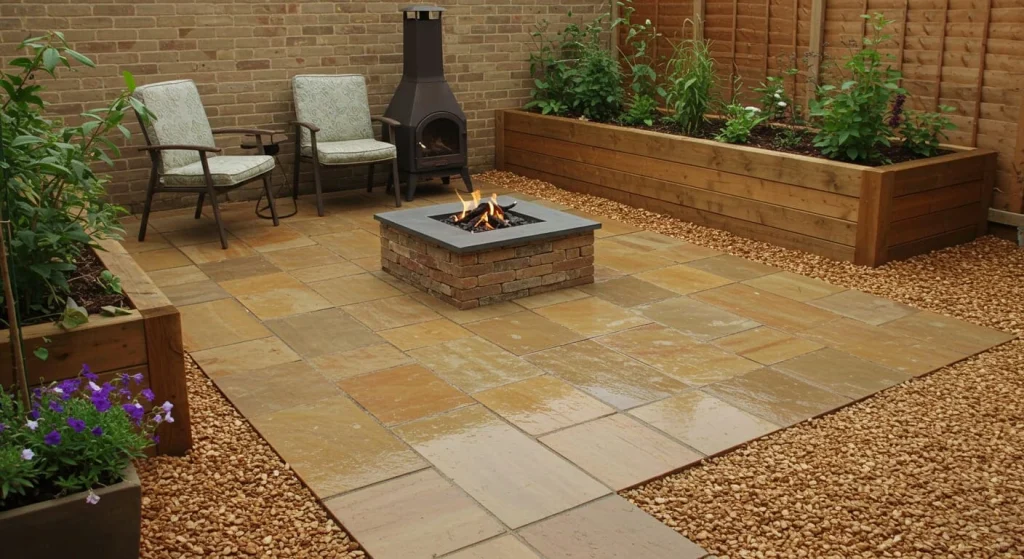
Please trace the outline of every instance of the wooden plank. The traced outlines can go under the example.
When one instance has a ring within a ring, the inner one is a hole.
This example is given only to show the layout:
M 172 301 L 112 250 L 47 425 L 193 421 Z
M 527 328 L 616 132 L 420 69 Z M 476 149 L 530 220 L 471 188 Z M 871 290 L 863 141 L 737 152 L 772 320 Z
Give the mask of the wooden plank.
M 509 171 L 528 177 L 548 182 L 569 190 L 595 195 L 623 203 L 635 207 L 645 209 L 711 228 L 720 229 L 744 237 L 758 240 L 787 248 L 804 251 L 840 261 L 852 261 L 854 256 L 852 247 L 786 231 L 693 208 L 686 207 L 619 190 L 611 189 L 570 178 L 558 176 L 528 168 L 507 164 Z
M 889 243 L 894 246 L 961 229 L 970 226 L 977 228 L 977 223 L 981 205 L 979 201 L 966 205 L 899 221 L 892 222 L 889 234 Z
M 1019 112 L 1015 147 L 1013 161 L 1013 166 L 1015 177 L 1013 183 L 1016 187 L 1007 193 L 1008 203 L 1007 209 L 1012 212 L 1019 213 L 1024 213 L 1024 90 L 1022 90 L 1018 100 L 1019 106 Z
M 161 401 L 170 401 L 174 406 L 175 423 L 161 425 L 157 432 L 160 438 L 157 449 L 160 454 L 183 455 L 192 447 L 190 419 L 185 372 L 185 356 L 183 348 L 180 314 L 174 307 L 147 311 L 145 318 L 145 339 L 148 358 L 150 387 Z
M 46 347 L 50 356 L 45 362 L 31 357 L 27 359 L 29 383 L 50 382 L 76 376 L 80 372 L 82 364 L 87 364 L 97 373 L 147 364 L 145 335 L 142 315 L 137 311 L 131 311 L 128 315 L 115 317 L 91 316 L 89 322 L 70 331 L 66 331 L 51 323 L 26 326 L 22 331 L 24 347 L 29 354 L 39 347 Z M 9 336 L 4 336 L 0 343 L 0 385 L 8 386 L 14 383 Z
M 987 150 L 969 150 L 938 157 L 907 162 L 883 167 L 888 172 L 895 173 L 896 196 L 900 196 L 983 179 L 987 167 L 994 152 Z
M 895 177 L 893 173 L 872 170 L 863 174 L 854 262 L 859 265 L 875 267 L 888 261 L 888 238 Z
M 677 183 L 673 183 L 541 154 L 513 149 L 508 149 L 506 156 L 508 163 L 519 167 L 535 169 L 559 176 L 573 178 L 614 190 L 620 190 L 667 202 L 765 225 L 780 229 L 852 246 L 855 238 L 855 223 L 804 212 L 786 207 L 694 188 Z
M 824 27 L 826 12 L 826 0 L 812 0 L 811 20 L 808 67 L 808 99 L 816 98 L 816 89 L 820 82 L 821 60 L 824 43 Z
M 890 260 L 900 260 L 927 253 L 935 250 L 969 242 L 975 238 L 976 229 L 973 225 L 958 230 L 942 233 L 937 235 L 890 247 L 889 250 Z
M 736 60 L 737 48 L 737 32 L 738 0 L 732 0 L 731 38 L 730 39 L 731 46 L 730 69 L 729 82 L 730 98 L 729 96 L 730 103 L 734 102 L 736 93 L 735 80 L 737 68 Z
M 132 304 L 137 310 L 142 311 L 173 306 L 169 300 L 138 265 L 133 258 L 119 242 L 111 240 L 103 240 L 99 243 L 101 251 L 96 249 L 95 253 L 109 271 L 120 278 L 123 291 L 129 298 Z
M 975 202 L 981 201 L 984 181 L 972 181 L 957 184 L 942 188 L 896 197 L 893 202 L 892 215 L 892 220 L 897 221 L 941 211 Z
M 942 10 L 942 21 L 938 49 L 936 74 L 934 84 L 934 111 L 939 112 L 942 78 L 942 70 L 944 62 L 944 58 L 949 6 L 949 0 L 945 0 L 945 9 Z
M 988 215 L 988 211 L 991 206 L 995 189 L 996 175 L 996 154 L 991 154 L 990 160 L 986 168 L 981 189 L 981 197 L 976 218 L 977 229 L 976 236 L 982 236 L 987 234 L 989 228 Z
M 834 218 L 855 222 L 859 204 L 858 198 L 711 169 L 617 152 L 596 147 L 509 131 L 506 136 L 506 149 L 516 149 L 543 154 L 649 177 L 669 182 L 789 207 Z
M 981 38 L 981 48 L 979 56 L 979 66 L 976 84 L 975 104 L 973 115 L 971 143 L 972 146 L 977 146 L 977 141 L 984 82 L 986 62 L 986 56 L 988 48 L 990 26 L 992 15 L 992 2 L 989 0 L 986 4 L 985 18 L 983 30 Z
M 520 132 L 623 152 L 730 172 L 851 196 L 859 195 L 862 171 L 869 167 L 749 147 L 724 144 L 717 142 L 609 125 L 541 115 L 510 109 L 505 116 L 506 130 Z
M 505 111 L 497 110 L 495 113 L 495 169 L 500 170 L 505 170 L 504 161 L 505 137 Z

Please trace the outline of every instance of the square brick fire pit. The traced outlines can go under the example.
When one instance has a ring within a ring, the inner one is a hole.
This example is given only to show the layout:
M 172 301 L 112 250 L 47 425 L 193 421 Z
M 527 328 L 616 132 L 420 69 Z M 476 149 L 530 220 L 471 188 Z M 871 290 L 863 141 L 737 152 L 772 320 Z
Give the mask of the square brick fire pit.
M 594 230 L 601 228 L 600 223 L 546 207 L 508 197 L 499 197 L 498 202 L 503 206 L 516 205 L 511 211 L 537 222 L 482 232 L 468 232 L 440 220 L 464 210 L 460 203 L 444 204 L 375 214 L 375 219 L 380 222 L 382 269 L 414 286 L 464 310 L 554 290 L 594 282 Z

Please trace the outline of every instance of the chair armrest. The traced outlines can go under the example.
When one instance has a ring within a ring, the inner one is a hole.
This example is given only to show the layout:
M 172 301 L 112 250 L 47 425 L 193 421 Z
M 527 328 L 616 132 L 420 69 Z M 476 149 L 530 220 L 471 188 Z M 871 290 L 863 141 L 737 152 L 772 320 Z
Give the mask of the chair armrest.
M 281 132 L 271 130 L 251 128 L 236 128 L 228 127 L 226 128 L 218 128 L 212 129 L 212 134 L 240 134 L 263 135 L 271 135 Z
M 143 152 L 148 152 L 152 153 L 167 150 L 180 150 L 205 152 L 214 153 L 219 153 L 223 151 L 222 148 L 206 146 L 190 145 L 169 144 L 165 145 L 158 145 L 138 147 L 138 151 Z
M 294 121 L 289 124 L 297 126 L 303 127 L 315 133 L 320 131 L 320 128 L 313 124 L 306 122 L 298 121 Z
M 400 126 L 400 122 L 394 119 L 388 117 L 382 116 L 378 116 L 376 117 L 371 117 L 371 121 L 380 122 L 392 127 L 396 127 Z

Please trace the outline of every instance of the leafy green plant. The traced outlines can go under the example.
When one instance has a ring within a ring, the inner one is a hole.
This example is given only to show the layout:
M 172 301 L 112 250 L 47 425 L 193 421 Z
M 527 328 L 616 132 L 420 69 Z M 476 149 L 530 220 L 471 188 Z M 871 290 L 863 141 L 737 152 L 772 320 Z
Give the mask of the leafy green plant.
M 171 413 L 173 405 L 168 402 L 150 407 L 156 396 L 149 388 L 138 389 L 144 375 L 123 373 L 111 381 L 100 384 L 99 378 L 84 366 L 78 377 L 34 389 L 28 404 L 0 387 L 0 511 L 7 510 L 73 493 L 89 491 L 86 503 L 94 504 L 100 500 L 93 489 L 121 481 L 123 472 L 132 460 L 144 457 L 144 452 L 156 439 L 154 433 L 158 424 L 175 421 Z
M 891 57 L 880 52 L 879 46 L 891 40 L 891 35 L 885 33 L 885 28 L 892 22 L 880 14 L 861 16 L 868 20 L 872 33 L 863 39 L 862 44 L 843 65 L 847 73 L 845 81 L 840 86 L 824 85 L 818 88 L 819 99 L 811 101 L 811 116 L 815 118 L 819 129 L 813 143 L 830 159 L 871 162 L 883 159 L 880 148 L 891 145 L 889 137 L 892 132 L 886 118 L 893 96 L 906 93 L 899 84 L 902 74 L 888 64 Z
M 737 104 L 731 104 L 725 107 L 727 120 L 723 129 L 714 138 L 718 141 L 733 144 L 742 144 L 748 142 L 752 130 L 770 117 L 757 107 L 751 106 L 744 106 Z
M 923 157 L 930 157 L 938 154 L 941 140 L 947 138 L 945 131 L 957 128 L 945 114 L 955 111 L 952 107 L 940 106 L 940 113 L 933 113 L 914 111 L 906 111 L 906 116 L 903 120 L 899 129 L 903 140 L 902 144 L 905 149 Z
M 609 122 L 620 115 L 623 99 L 622 73 L 618 63 L 609 51 L 602 46 L 595 38 L 584 45 L 576 71 L 572 109 L 588 119 L 600 122 Z
M 531 90 L 531 101 L 524 106 L 528 109 L 538 109 L 544 114 L 564 115 L 568 113 L 572 100 L 574 58 L 579 49 L 581 31 L 577 25 L 571 23 L 563 30 L 557 32 L 553 40 L 547 39 L 550 22 L 543 20 L 530 32 L 535 45 L 535 50 L 529 54 L 530 73 L 534 78 L 534 86 Z M 571 10 L 567 16 L 572 18 Z
M 792 76 L 798 71 L 794 68 L 786 71 L 782 76 L 768 76 L 765 82 L 761 82 L 759 87 L 753 88 L 753 92 L 759 94 L 758 101 L 761 109 L 771 120 L 780 121 L 785 118 L 793 104 L 793 100 L 788 94 L 785 87 L 785 76 Z
M 116 132 L 128 138 L 129 132 L 122 122 L 129 109 L 134 108 L 144 118 L 152 118 L 144 106 L 130 96 L 135 84 L 130 74 L 124 74 L 127 87 L 106 106 L 82 113 L 82 124 L 74 126 L 44 116 L 43 86 L 37 82 L 40 75 L 55 76 L 59 68 L 71 68 L 73 61 L 88 67 L 94 66 L 88 58 L 70 48 L 60 32 L 27 39 L 19 45 L 28 55 L 11 60 L 12 71 L 0 74 L 3 157 L 0 166 L 8 181 L 2 200 L 3 218 L 10 221 L 12 233 L 10 240 L 12 272 L 19 315 L 33 317 L 56 317 L 66 306 L 68 280 L 82 251 L 104 238 L 117 238 L 122 231 L 117 220 L 126 210 L 106 200 L 108 178 L 94 172 L 94 164 L 102 162 L 113 167 L 111 157 L 119 154 L 117 147 L 108 136 Z
M 796 147 L 802 144 L 806 136 L 806 132 L 802 128 L 788 127 L 781 127 L 773 140 L 773 146 L 783 149 Z
M 658 103 L 656 99 L 649 96 L 644 95 L 642 96 L 634 96 L 631 104 L 628 110 L 620 116 L 619 121 L 623 124 L 637 126 L 641 124 L 652 127 L 658 115 Z
M 100 274 L 97 280 L 107 294 L 123 294 L 120 278 L 112 273 L 108 270 L 104 270 Z
M 692 134 L 698 131 L 706 121 L 706 115 L 713 101 L 713 93 L 716 83 L 715 64 L 710 52 L 710 44 L 705 40 L 688 39 L 674 45 L 672 58 L 668 61 L 665 88 L 665 100 L 670 113 L 667 118 L 680 128 L 685 133 Z

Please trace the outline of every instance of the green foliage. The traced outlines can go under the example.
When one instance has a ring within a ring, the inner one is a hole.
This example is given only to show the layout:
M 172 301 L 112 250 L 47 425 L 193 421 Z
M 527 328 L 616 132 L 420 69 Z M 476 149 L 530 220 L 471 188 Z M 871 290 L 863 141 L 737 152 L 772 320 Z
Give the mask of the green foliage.
M 597 121 L 608 121 L 618 116 L 621 110 L 623 91 L 621 70 L 611 53 L 602 45 L 601 36 L 607 31 L 603 15 L 581 27 L 578 23 L 570 22 L 549 41 L 548 36 L 549 22 L 542 21 L 532 33 L 536 48 L 530 55 L 530 66 L 534 81 L 531 98 L 524 108 L 540 110 L 544 114 L 566 115 L 575 114 Z
M 625 43 L 629 45 L 629 51 L 620 49 L 622 58 L 630 70 L 630 87 L 633 97 L 646 97 L 654 99 L 656 95 L 665 96 L 665 91 L 657 85 L 658 79 L 655 67 L 656 61 L 652 52 L 656 41 L 662 36 L 649 19 L 641 23 L 632 22 L 632 17 L 636 11 L 632 0 L 619 1 L 621 17 L 613 23 L 612 29 L 624 25 L 627 29 Z
M 780 121 L 785 118 L 793 104 L 793 100 L 788 94 L 785 87 L 785 76 L 794 75 L 798 70 L 794 68 L 785 72 L 783 76 L 768 76 L 765 82 L 761 82 L 759 87 L 753 88 L 753 92 L 759 94 L 758 101 L 761 109 L 771 120 Z
M 108 270 L 103 270 L 97 280 L 107 294 L 123 294 L 120 278 L 112 273 Z
M 716 84 L 715 64 L 707 41 L 691 39 L 682 41 L 674 46 L 672 58 L 668 62 L 665 88 L 666 92 L 665 99 L 670 112 L 668 118 L 684 132 L 690 134 L 697 132 L 706 121 L 706 114 L 713 101 L 713 91 Z
M 840 86 L 826 85 L 819 87 L 819 100 L 811 101 L 811 115 L 820 129 L 813 142 L 828 158 L 860 162 L 873 162 L 882 160 L 881 147 L 890 145 L 891 130 L 886 119 L 893 97 L 906 93 L 900 86 L 901 73 L 889 65 L 890 57 L 880 52 L 878 47 L 892 38 L 883 32 L 890 23 L 881 13 L 873 16 L 864 16 L 869 22 L 872 34 L 864 38 L 861 48 L 853 53 L 843 67 L 848 73 L 845 80 Z
M 654 123 L 658 116 L 658 103 L 656 99 L 652 97 L 644 95 L 645 96 L 634 96 L 632 103 L 627 111 L 620 116 L 619 120 L 622 124 L 634 126 L 642 125 L 653 126 Z
M 773 145 L 777 148 L 783 149 L 788 148 L 792 148 L 802 144 L 806 135 L 805 131 L 799 128 L 789 127 L 782 127 L 779 132 L 773 140 Z
M 4 156 L 0 168 L 8 181 L 2 202 L 4 218 L 11 222 L 10 249 L 18 311 L 21 315 L 56 316 L 65 305 L 69 277 L 76 267 L 75 263 L 84 248 L 102 238 L 117 238 L 122 231 L 117 220 L 124 210 L 106 200 L 107 177 L 94 173 L 94 163 L 101 162 L 113 166 L 112 157 L 120 153 L 108 136 L 114 132 L 129 137 L 129 130 L 121 123 L 128 110 L 133 108 L 145 117 L 149 114 L 142 105 L 130 97 L 134 84 L 130 74 L 124 74 L 128 87 L 107 106 L 83 113 L 81 125 L 68 126 L 59 120 L 45 117 L 39 75 L 55 76 L 60 68 L 71 68 L 72 61 L 92 68 L 93 63 L 85 56 L 69 48 L 62 34 L 55 32 L 27 39 L 19 47 L 30 55 L 11 60 L 12 71 L 0 75 Z
M 744 106 L 737 104 L 730 104 L 724 108 L 727 119 L 724 127 L 715 138 L 718 141 L 733 144 L 742 144 L 748 142 L 751 131 L 770 117 L 758 108 L 753 106 Z
M 914 153 L 923 157 L 930 157 L 938 154 L 941 139 L 947 139 L 945 131 L 957 128 L 945 114 L 955 111 L 952 107 L 940 106 L 940 113 L 933 113 L 914 111 L 907 111 L 900 127 L 900 132 L 903 139 L 903 147 Z

